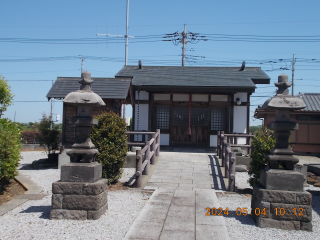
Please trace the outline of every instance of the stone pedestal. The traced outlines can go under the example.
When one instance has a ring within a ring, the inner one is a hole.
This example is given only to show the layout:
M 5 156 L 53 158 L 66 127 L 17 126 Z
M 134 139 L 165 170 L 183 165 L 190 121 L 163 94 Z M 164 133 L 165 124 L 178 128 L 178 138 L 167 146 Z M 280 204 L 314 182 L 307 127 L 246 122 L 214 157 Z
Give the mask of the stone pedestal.
M 303 191 L 303 175 L 297 172 L 285 170 L 267 169 L 261 171 L 261 184 L 254 186 L 251 205 L 251 214 L 255 221 L 258 227 L 266 228 L 267 227 L 288 230 L 303 230 L 312 231 L 312 196 L 310 193 Z
M 61 171 L 61 180 L 52 184 L 52 205 L 50 215 L 50 219 L 91 220 L 95 220 L 101 217 L 106 211 L 108 207 L 107 198 L 107 179 L 101 179 L 102 171 L 101 164 L 94 162 L 91 163 L 70 163 L 62 166 Z

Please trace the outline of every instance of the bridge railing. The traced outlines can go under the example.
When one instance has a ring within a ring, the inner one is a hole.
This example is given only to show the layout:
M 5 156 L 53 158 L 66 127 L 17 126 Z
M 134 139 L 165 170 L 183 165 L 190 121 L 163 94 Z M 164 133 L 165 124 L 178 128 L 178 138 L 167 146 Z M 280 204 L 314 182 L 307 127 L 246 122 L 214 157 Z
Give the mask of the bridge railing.
M 141 139 L 145 139 L 146 134 L 147 135 L 151 136 L 151 139 L 147 141 L 143 142 L 127 142 L 128 146 L 140 146 L 143 148 L 140 150 L 136 150 L 136 174 L 135 172 L 136 180 L 136 187 L 141 189 L 142 185 L 142 175 L 149 175 L 150 171 L 150 164 L 154 164 L 156 163 L 156 159 L 160 154 L 160 129 L 157 129 L 156 132 L 134 131 L 127 131 L 126 134 L 128 135 L 128 139 L 130 139 L 130 135 L 141 135 L 144 137 Z M 144 161 L 143 160 L 143 155 L 145 156 Z
M 252 138 L 255 136 L 252 134 L 225 134 L 224 131 L 218 131 L 217 140 L 217 156 L 221 159 L 222 165 L 225 169 L 225 177 L 229 179 L 229 185 L 227 188 L 228 191 L 235 191 L 235 177 L 236 157 L 235 153 L 231 151 L 231 147 L 236 147 L 247 148 L 247 154 L 251 154 L 251 146 Z M 245 138 L 245 140 L 246 144 L 238 144 L 239 137 L 240 138 Z

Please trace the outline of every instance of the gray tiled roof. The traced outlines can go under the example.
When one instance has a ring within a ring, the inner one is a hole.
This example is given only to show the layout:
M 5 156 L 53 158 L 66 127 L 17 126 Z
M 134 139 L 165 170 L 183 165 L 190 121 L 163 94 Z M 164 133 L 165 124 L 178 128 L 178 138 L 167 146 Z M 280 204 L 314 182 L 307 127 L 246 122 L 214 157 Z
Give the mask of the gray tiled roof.
M 93 91 L 97 94 L 103 99 L 126 99 L 130 85 L 131 79 L 111 78 L 92 78 L 94 81 L 91 86 Z M 63 98 L 69 93 L 80 89 L 80 84 L 77 82 L 82 79 L 79 77 L 58 77 L 54 84 L 49 91 L 46 97 L 49 99 L 52 98 Z
M 320 111 L 320 93 L 299 93 L 297 96 L 301 98 L 302 98 L 306 105 L 306 107 L 305 108 L 300 110 L 301 111 Z
M 210 87 L 244 87 L 255 88 L 253 81 L 257 84 L 262 83 L 270 84 L 270 77 L 262 71 L 260 67 L 246 67 L 244 71 L 239 71 L 240 67 L 191 67 L 169 66 L 143 66 L 141 70 L 136 66 L 130 66 L 126 65 L 116 75 L 116 77 L 133 77 L 132 81 L 132 85 L 151 86 L 167 86 Z

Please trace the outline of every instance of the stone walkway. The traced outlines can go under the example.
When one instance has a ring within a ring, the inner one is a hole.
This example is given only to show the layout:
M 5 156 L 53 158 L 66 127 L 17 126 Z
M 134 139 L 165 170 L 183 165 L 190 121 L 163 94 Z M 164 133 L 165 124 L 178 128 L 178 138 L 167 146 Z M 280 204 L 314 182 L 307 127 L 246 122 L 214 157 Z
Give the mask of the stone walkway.
M 206 216 L 207 211 L 206 208 L 214 208 L 218 209 L 220 205 L 216 196 L 215 192 L 225 190 L 220 167 L 217 158 L 211 153 L 200 149 L 196 154 L 192 148 L 193 153 L 180 150 L 176 148 L 174 152 L 162 151 L 155 170 L 144 189 L 156 189 L 126 235 L 125 239 L 174 239 L 176 240 L 181 239 L 185 240 L 192 239 L 229 239 L 225 222 L 223 216 Z

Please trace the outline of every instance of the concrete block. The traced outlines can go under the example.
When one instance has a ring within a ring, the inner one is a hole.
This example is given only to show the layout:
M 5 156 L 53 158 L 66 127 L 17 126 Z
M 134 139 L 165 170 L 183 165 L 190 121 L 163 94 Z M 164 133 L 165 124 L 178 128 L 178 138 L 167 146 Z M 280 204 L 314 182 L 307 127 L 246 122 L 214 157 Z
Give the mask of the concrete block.
M 236 165 L 245 165 L 248 169 L 250 166 L 251 159 L 250 157 L 242 156 L 236 156 Z
M 270 203 L 268 202 L 261 201 L 256 198 L 252 198 L 252 207 L 251 214 L 254 219 L 259 218 L 257 217 L 265 218 L 269 218 L 271 217 L 270 208 Z
M 54 182 L 52 185 L 52 193 L 55 194 L 67 194 L 82 195 L 83 191 L 83 183 L 69 182 L 65 182 L 57 181 L 59 182 Z
M 298 164 L 297 163 L 294 167 L 294 171 L 296 171 L 302 174 L 303 174 L 304 178 L 304 185 L 308 184 L 307 183 L 307 166 Z
M 320 176 L 320 164 L 308 164 L 307 167 L 307 171 L 311 172 L 317 175 L 318 176 Z
M 253 195 L 258 199 L 262 201 L 269 202 L 278 203 L 282 203 L 295 204 L 296 202 L 296 192 L 286 191 L 272 190 L 264 189 L 260 184 L 258 185 L 254 185 L 253 190 Z
M 307 205 L 311 205 L 312 203 L 312 194 L 308 192 L 303 192 L 301 193 L 296 193 L 296 203 L 298 204 Z
M 63 199 L 62 206 L 63 209 L 78 210 L 98 210 L 104 205 L 107 203 L 107 191 L 95 196 L 93 195 L 65 195 Z
M 69 163 L 61 166 L 61 182 L 87 182 L 92 183 L 97 181 L 101 179 L 102 173 L 102 166 L 100 163 L 96 162 L 93 162 L 89 163 Z
M 310 231 L 312 231 L 312 222 L 301 222 L 300 225 L 301 223 L 300 228 L 301 230 Z
M 306 205 L 286 204 L 276 203 L 272 203 L 270 204 L 272 217 L 274 219 L 281 220 L 300 221 L 309 222 L 307 221 L 312 221 L 312 209 L 311 205 Z
M 101 179 L 96 182 L 92 183 L 85 183 L 83 186 L 83 194 L 86 195 L 99 195 L 101 193 L 105 191 L 107 191 L 108 184 L 108 180 L 106 179 Z
M 51 208 L 54 209 L 60 209 L 62 208 L 62 204 L 63 196 L 62 194 L 53 194 L 52 197 L 52 204 Z
M 87 215 L 87 219 L 90 220 L 96 220 L 100 218 L 106 211 L 108 208 L 108 203 L 107 203 L 98 210 L 94 211 L 91 211 L 93 210 L 88 211 Z
M 260 182 L 266 189 L 271 190 L 297 191 L 302 192 L 303 190 L 303 184 L 304 180 L 303 178 L 303 174 L 293 171 L 287 170 L 269 169 L 265 169 L 260 171 Z
M 86 220 L 87 218 L 87 211 L 81 210 L 75 210 L 57 209 L 52 209 L 50 212 L 50 220 L 59 220 L 63 219 L 74 220 Z
M 282 221 L 271 219 L 263 218 L 259 218 L 257 222 L 256 222 L 258 227 L 265 228 L 274 228 L 286 230 L 300 230 L 300 222 L 298 221 Z

